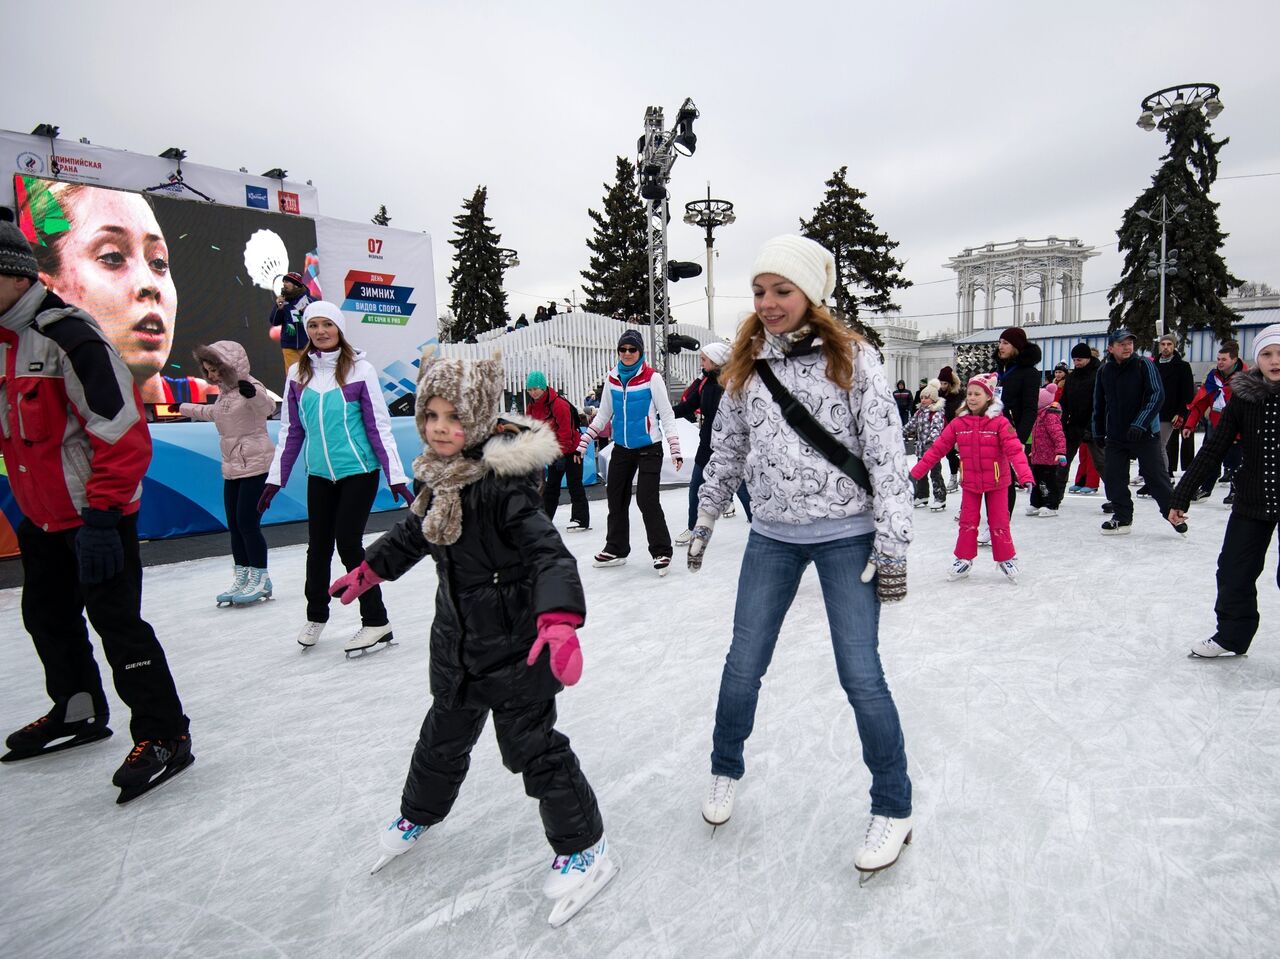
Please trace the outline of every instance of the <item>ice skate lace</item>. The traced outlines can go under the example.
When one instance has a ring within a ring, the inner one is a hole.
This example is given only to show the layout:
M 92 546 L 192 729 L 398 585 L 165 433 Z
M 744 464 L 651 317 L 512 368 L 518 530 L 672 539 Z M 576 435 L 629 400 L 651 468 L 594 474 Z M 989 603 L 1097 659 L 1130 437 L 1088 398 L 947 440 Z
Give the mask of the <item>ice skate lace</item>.
M 718 807 L 727 803 L 733 792 L 734 780 L 729 777 L 721 776 L 715 776 L 712 781 L 709 798 L 711 805 Z
M 878 850 L 888 839 L 891 828 L 891 820 L 887 817 L 877 815 L 872 817 L 868 825 L 866 836 L 863 847 L 870 850 Z
M 143 740 L 136 743 L 126 759 L 126 764 L 132 764 L 136 762 L 151 744 L 151 740 Z
M 23 732 L 35 731 L 48 722 L 49 716 L 45 715 L 30 723 L 23 727 Z

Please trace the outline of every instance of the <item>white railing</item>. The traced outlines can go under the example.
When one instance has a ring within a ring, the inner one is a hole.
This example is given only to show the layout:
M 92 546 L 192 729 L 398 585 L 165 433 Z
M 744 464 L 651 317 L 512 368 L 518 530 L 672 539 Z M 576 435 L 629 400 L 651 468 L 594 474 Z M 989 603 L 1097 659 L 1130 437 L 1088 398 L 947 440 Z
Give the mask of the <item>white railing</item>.
M 546 374 L 549 384 L 580 408 L 586 395 L 599 385 L 617 361 L 617 340 L 626 329 L 637 329 L 644 338 L 648 352 L 649 330 L 607 317 L 579 311 L 558 315 L 547 321 L 509 332 L 494 330 L 479 335 L 476 343 L 441 344 L 440 353 L 448 358 L 486 359 L 501 351 L 508 392 L 521 393 L 529 371 L 539 370 Z M 669 369 L 665 377 L 669 388 L 682 388 L 700 374 L 698 354 L 687 350 L 669 358 Z M 695 324 L 671 324 L 670 332 L 690 336 L 705 345 L 715 337 L 709 329 Z

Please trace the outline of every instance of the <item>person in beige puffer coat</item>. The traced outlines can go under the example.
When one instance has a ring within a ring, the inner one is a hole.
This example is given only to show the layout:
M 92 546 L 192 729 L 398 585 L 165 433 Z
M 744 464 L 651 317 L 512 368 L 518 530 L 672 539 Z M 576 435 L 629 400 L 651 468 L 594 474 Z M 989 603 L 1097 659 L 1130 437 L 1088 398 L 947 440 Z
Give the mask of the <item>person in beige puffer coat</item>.
M 231 587 L 216 597 L 217 605 L 247 605 L 272 596 L 272 586 L 267 569 L 267 549 L 257 508 L 274 456 L 274 446 L 264 425 L 275 410 L 275 401 L 260 381 L 251 376 L 247 352 L 235 341 L 220 341 L 196 347 L 192 354 L 201 365 L 209 382 L 219 385 L 220 393 L 215 403 L 208 405 L 183 403 L 175 410 L 189 419 L 214 422 L 220 436 L 226 522 L 231 538 L 235 577 Z

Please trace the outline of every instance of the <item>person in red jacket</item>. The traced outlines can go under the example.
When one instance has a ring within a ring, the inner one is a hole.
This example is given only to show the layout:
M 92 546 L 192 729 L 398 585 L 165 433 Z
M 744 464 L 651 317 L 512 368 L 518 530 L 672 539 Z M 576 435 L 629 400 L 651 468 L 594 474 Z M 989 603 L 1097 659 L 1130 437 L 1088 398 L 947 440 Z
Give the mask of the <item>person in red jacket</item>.
M 1182 427 L 1182 438 L 1190 439 L 1201 417 L 1208 413 L 1205 442 L 1209 440 L 1232 396 L 1231 380 L 1234 376 L 1247 370 L 1247 366 L 1239 357 L 1239 345 L 1234 339 L 1222 342 L 1218 352 L 1215 369 L 1210 371 L 1203 384 L 1189 404 L 1185 421 L 1179 423 L 1175 418 L 1174 425 Z M 1240 464 L 1241 455 L 1239 443 L 1234 443 L 1225 454 L 1222 464 L 1225 475 L 1233 477 Z M 1207 478 L 1204 484 L 1193 496 L 1193 501 L 1199 501 L 1210 497 L 1218 479 L 1216 474 Z M 1224 500 L 1224 505 L 1233 506 L 1234 492 L 1233 488 Z
M 996 375 L 989 373 L 972 377 L 968 385 L 964 412 L 952 420 L 910 471 L 913 481 L 924 477 L 955 445 L 960 455 L 962 501 L 954 562 L 949 577 L 953 580 L 967 577 L 977 553 L 979 520 L 984 500 L 990 529 L 993 558 L 1010 582 L 1016 583 L 1019 572 L 1016 553 L 1010 532 L 1007 489 L 1015 473 L 1019 485 L 1026 489 L 1032 482 L 1032 473 L 1020 438 L 995 397 Z
M 561 456 L 549 465 L 543 492 L 544 511 L 553 519 L 558 506 L 562 479 L 566 477 L 571 503 L 571 518 L 567 530 L 572 532 L 590 530 L 589 507 L 582 481 L 583 469 L 581 461 L 574 458 L 581 436 L 574 412 L 569 402 L 549 386 L 543 371 L 533 370 L 526 377 L 526 390 L 530 399 L 525 414 L 551 425 L 561 448 Z
M 121 790 L 118 802 L 127 801 L 184 769 L 193 761 L 188 726 L 162 646 L 140 614 L 142 575 L 136 526 L 143 481 L 151 456 L 151 442 L 134 376 L 93 319 L 49 292 L 38 279 L 36 260 L 23 234 L 10 223 L 0 221 L 0 445 L 13 494 L 24 517 L 17 530 L 24 573 L 22 617 L 44 667 L 47 691 L 54 704 L 48 713 L 7 737 L 5 762 L 34 757 L 109 737 L 107 701 L 82 614 L 87 613 L 112 667 L 117 692 L 131 710 L 131 732 L 135 745 L 112 780 Z

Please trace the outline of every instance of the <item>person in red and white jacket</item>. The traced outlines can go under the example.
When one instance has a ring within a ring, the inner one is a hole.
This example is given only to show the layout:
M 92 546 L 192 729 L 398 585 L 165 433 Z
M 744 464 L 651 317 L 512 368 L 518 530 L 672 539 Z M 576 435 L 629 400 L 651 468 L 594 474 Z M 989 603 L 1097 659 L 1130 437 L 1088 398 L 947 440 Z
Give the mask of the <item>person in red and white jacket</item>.
M 10 223 L 0 223 L 0 449 L 15 498 L 25 517 L 17 531 L 24 573 L 22 617 L 46 672 L 46 687 L 54 705 L 47 714 L 8 736 L 6 761 L 32 757 L 109 737 L 107 701 L 84 621 L 86 611 L 113 671 L 117 692 L 130 709 L 134 747 L 112 781 L 122 789 L 121 801 L 184 768 L 192 762 L 188 725 L 162 647 L 140 613 L 142 575 L 136 524 L 144 475 L 151 460 L 151 441 L 134 377 L 92 317 L 49 292 L 38 279 L 36 260 L 23 234 Z
M 526 414 L 549 425 L 554 433 L 561 449 L 561 455 L 548 466 L 543 491 L 543 505 L 547 516 L 553 520 L 559 502 L 562 477 L 566 480 L 571 502 L 571 517 L 567 530 L 575 532 L 590 530 L 590 517 L 589 506 L 583 485 L 583 464 L 575 455 L 581 436 L 575 413 L 570 403 L 548 384 L 545 374 L 539 370 L 533 370 L 526 376 L 526 390 L 530 401 L 526 408 Z
M 1248 370 L 1247 364 L 1239 358 L 1239 345 L 1234 339 L 1222 342 L 1217 354 L 1215 369 L 1211 370 L 1188 406 L 1185 421 L 1178 417 L 1174 418 L 1173 425 L 1180 428 L 1183 439 L 1190 439 L 1201 417 L 1207 415 L 1205 443 L 1209 440 L 1232 396 L 1231 378 Z M 1241 446 L 1234 442 L 1223 458 L 1222 467 L 1226 475 L 1233 478 L 1241 460 Z M 1204 485 L 1194 494 L 1193 501 L 1203 500 L 1211 495 L 1218 479 L 1216 474 L 1205 480 Z M 1224 501 L 1224 505 L 1233 506 L 1234 494 L 1233 488 Z

